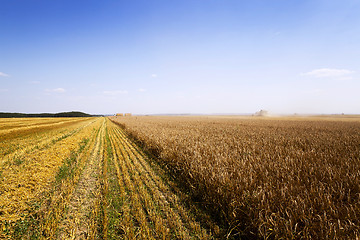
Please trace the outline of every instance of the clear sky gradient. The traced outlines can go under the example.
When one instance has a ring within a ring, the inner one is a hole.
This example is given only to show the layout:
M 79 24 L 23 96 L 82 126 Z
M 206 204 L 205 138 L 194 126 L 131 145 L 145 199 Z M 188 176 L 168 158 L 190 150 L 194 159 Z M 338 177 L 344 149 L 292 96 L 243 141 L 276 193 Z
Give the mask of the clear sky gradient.
M 141 114 L 164 113 L 251 113 L 263 109 L 276 113 L 360 113 L 360 0 L 354 0 L 133 0 L 0 0 L 0 111 L 13 112 L 54 112 L 75 110 L 101 114 L 121 112 L 129 112 Z

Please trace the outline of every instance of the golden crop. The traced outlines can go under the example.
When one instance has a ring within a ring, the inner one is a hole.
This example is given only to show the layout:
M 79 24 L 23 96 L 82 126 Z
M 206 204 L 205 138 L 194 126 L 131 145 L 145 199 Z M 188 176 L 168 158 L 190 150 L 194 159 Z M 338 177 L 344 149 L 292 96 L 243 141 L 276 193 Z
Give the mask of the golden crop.
M 256 118 L 176 117 L 143 117 L 121 118 L 113 117 L 112 120 L 124 126 L 127 132 L 143 146 L 161 159 L 161 164 L 171 172 L 191 194 L 193 200 L 202 203 L 221 222 L 229 227 L 228 235 L 255 238 L 289 239 L 296 238 L 331 239 L 356 239 L 360 237 L 360 123 L 357 119 L 346 121 L 339 119 L 306 118 L 290 119 L 283 118 L 263 119 Z

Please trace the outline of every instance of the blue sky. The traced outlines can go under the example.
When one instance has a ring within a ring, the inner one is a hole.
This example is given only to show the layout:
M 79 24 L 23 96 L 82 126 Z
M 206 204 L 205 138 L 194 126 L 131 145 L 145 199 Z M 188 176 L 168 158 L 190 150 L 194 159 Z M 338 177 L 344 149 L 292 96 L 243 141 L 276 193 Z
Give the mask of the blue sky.
M 167 1 L 163 0 L 71 0 L 0 0 L 0 111 L 13 112 L 53 112 L 77 110 L 92 113 L 104 113 L 129 112 L 141 114 L 158 113 L 252 113 L 263 108 L 275 113 L 360 113 L 360 1 L 356 0 L 178 0 Z

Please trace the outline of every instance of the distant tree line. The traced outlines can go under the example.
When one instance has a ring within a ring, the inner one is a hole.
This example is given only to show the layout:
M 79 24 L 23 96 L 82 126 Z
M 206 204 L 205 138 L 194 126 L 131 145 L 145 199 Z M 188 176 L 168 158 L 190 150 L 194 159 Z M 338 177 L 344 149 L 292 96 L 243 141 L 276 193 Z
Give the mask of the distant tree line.
M 52 113 L 38 113 L 34 114 L 16 113 L 10 113 L 0 112 L 0 118 L 21 118 L 40 117 L 88 117 L 99 116 L 97 115 L 91 115 L 86 113 L 73 111 L 72 112 L 68 112 Z

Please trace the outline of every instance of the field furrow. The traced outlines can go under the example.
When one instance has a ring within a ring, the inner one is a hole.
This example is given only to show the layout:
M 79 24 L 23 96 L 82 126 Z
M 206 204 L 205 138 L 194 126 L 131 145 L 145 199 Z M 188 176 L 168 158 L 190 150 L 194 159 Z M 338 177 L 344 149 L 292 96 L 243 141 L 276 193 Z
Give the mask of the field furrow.
M 85 166 L 83 170 L 67 207 L 67 212 L 66 216 L 60 225 L 60 231 L 59 229 L 58 239 L 94 239 L 96 235 L 96 217 L 99 207 L 100 184 L 99 183 L 100 170 L 103 156 L 103 145 L 105 129 L 105 122 L 104 120 L 98 133 L 89 158 L 85 163 Z
M 166 218 L 169 222 L 168 224 L 178 231 L 175 235 L 187 233 L 187 229 L 198 234 L 204 234 L 204 238 L 206 236 L 205 232 L 201 232 L 199 224 L 190 219 L 188 215 L 184 209 L 179 202 L 177 196 L 171 193 L 169 187 L 167 187 L 159 176 L 152 170 L 148 164 L 145 159 L 146 156 L 142 155 L 129 140 L 124 133 L 122 129 L 118 128 L 116 130 L 119 135 L 123 140 L 121 143 L 126 151 L 122 154 L 127 154 L 129 160 L 131 158 L 131 166 L 128 168 L 132 168 L 134 172 L 138 175 L 141 181 L 147 191 L 147 197 L 150 197 L 154 202 L 159 204 L 162 212 L 166 212 Z M 170 205 L 175 207 L 169 208 Z M 187 237 L 185 235 L 181 237 Z
M 117 170 L 119 185 L 124 185 L 124 191 L 129 201 L 124 201 L 124 212 L 123 216 L 125 225 L 124 237 L 126 238 L 128 233 L 132 237 L 144 238 L 148 239 L 152 238 L 159 239 L 171 239 L 175 238 L 184 239 L 190 239 L 194 238 L 201 239 L 207 239 L 210 237 L 200 225 L 190 217 L 190 215 L 178 201 L 176 196 L 148 164 L 145 159 L 143 154 L 135 147 L 120 128 L 109 121 L 109 131 L 111 146 L 114 153 L 114 163 L 118 165 Z M 135 233 L 133 230 L 126 232 L 127 229 L 135 229 Z M 129 221 L 134 227 L 128 225 Z

